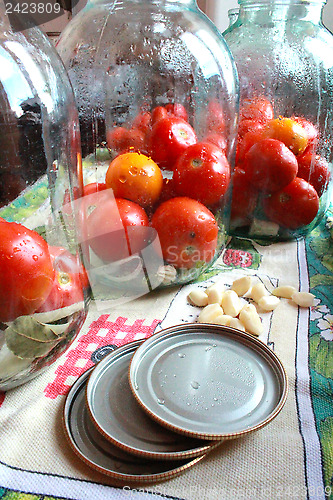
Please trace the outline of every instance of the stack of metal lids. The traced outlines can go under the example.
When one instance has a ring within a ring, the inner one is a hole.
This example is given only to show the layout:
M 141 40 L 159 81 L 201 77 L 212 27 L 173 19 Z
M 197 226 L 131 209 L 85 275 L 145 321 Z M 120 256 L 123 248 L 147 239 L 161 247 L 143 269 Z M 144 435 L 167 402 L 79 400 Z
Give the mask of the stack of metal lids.
M 282 409 L 287 395 L 287 376 L 279 359 L 267 345 L 254 337 L 230 327 L 194 323 L 176 326 L 160 331 L 143 342 L 137 341 L 118 348 L 102 359 L 98 364 L 87 371 L 75 382 L 66 398 L 63 417 L 65 433 L 73 450 L 85 463 L 112 478 L 115 485 L 128 484 L 154 483 L 176 476 L 195 464 L 225 440 L 243 436 L 268 424 Z

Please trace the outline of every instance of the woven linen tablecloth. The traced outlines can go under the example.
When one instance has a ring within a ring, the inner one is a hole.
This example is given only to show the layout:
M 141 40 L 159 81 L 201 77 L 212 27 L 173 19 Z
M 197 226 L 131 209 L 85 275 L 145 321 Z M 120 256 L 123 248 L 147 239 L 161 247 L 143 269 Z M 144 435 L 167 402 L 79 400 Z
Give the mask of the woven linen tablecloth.
M 154 292 L 120 306 L 104 310 L 92 303 L 83 328 L 70 347 L 56 362 L 37 378 L 20 387 L 0 394 L 0 498 L 9 500 L 62 498 L 96 500 L 138 498 L 173 498 L 189 500 L 280 499 L 333 499 L 333 280 L 332 221 L 329 214 L 321 225 L 305 240 L 263 246 L 246 240 L 232 239 L 223 255 L 198 283 Z M 187 295 L 194 286 L 205 287 L 218 279 L 229 285 L 235 278 L 249 273 L 261 280 L 269 290 L 280 284 L 288 284 L 316 295 L 315 303 L 311 310 L 299 308 L 283 298 L 273 313 L 263 314 L 264 331 L 260 338 L 278 355 L 285 367 L 289 381 L 289 391 L 286 403 L 279 415 L 265 427 L 244 437 L 225 442 L 198 463 L 179 476 L 157 484 L 151 484 L 132 489 L 129 484 L 120 489 L 112 486 L 108 478 L 90 468 L 74 454 L 65 437 L 62 425 L 62 414 L 65 397 L 75 380 L 94 363 L 94 353 L 103 346 L 113 344 L 120 346 L 134 340 L 147 338 L 159 329 L 172 325 L 195 321 L 200 309 L 188 304 Z

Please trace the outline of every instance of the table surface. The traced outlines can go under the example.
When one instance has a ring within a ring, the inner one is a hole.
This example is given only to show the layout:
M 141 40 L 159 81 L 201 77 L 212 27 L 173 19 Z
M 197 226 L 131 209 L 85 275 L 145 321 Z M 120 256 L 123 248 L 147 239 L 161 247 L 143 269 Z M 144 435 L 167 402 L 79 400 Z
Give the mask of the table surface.
M 86 321 L 72 345 L 58 360 L 37 378 L 22 386 L 0 395 L 0 498 L 9 500 L 65 498 L 70 499 L 173 498 L 188 500 L 204 500 L 244 498 L 257 500 L 266 499 L 333 499 L 333 239 L 333 213 L 329 211 L 324 221 L 304 240 L 267 245 L 262 245 L 246 240 L 232 239 L 223 255 L 198 283 L 154 292 L 127 303 L 103 308 L 103 303 L 91 304 Z M 120 346 L 132 341 L 146 338 L 162 328 L 195 321 L 200 309 L 188 304 L 187 295 L 193 287 L 205 287 L 220 279 L 228 287 L 236 277 L 250 274 L 263 282 L 269 291 L 279 284 L 290 284 L 301 290 L 310 291 L 316 296 L 312 309 L 297 308 L 287 300 L 282 300 L 274 312 L 262 314 L 264 330 L 260 337 L 280 358 L 288 374 L 289 392 L 285 405 L 277 417 L 265 427 L 244 437 L 224 442 L 201 461 L 179 476 L 160 483 L 143 485 L 136 488 L 129 485 L 114 487 L 108 477 L 92 469 L 75 455 L 65 439 L 62 423 L 62 412 L 66 395 L 77 378 L 94 364 L 94 353 L 107 344 Z

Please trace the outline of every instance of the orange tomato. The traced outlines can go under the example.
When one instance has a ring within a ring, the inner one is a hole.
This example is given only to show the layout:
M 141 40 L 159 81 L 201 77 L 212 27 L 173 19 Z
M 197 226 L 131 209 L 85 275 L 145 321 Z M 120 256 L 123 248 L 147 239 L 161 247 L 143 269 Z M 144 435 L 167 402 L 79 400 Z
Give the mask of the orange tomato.
M 290 118 L 282 117 L 270 120 L 265 126 L 263 133 L 265 137 L 279 140 L 285 144 L 296 156 L 304 152 L 308 144 L 308 136 L 306 131 L 297 121 Z
M 163 177 L 160 169 L 156 163 L 150 158 L 143 154 L 135 152 L 128 152 L 118 156 L 112 160 L 106 173 L 105 183 L 107 188 L 113 189 L 115 198 L 124 198 L 135 202 L 144 207 L 152 206 L 158 199 L 162 191 Z

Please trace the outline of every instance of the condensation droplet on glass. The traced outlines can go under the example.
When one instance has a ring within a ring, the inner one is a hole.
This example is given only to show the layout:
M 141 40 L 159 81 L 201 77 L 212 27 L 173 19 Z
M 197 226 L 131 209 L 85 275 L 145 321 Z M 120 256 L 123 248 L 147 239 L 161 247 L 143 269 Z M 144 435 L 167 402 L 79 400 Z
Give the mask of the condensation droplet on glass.
M 185 354 L 181 353 L 180 353 L 177 355 L 181 358 L 185 358 Z
M 160 398 L 157 400 L 158 404 L 163 405 L 165 404 L 165 400 Z
M 197 381 L 193 381 L 192 380 L 191 385 L 193 389 L 197 389 L 201 386 L 200 385 Z
M 209 351 L 212 350 L 212 346 L 209 346 L 205 348 L 205 351 Z

